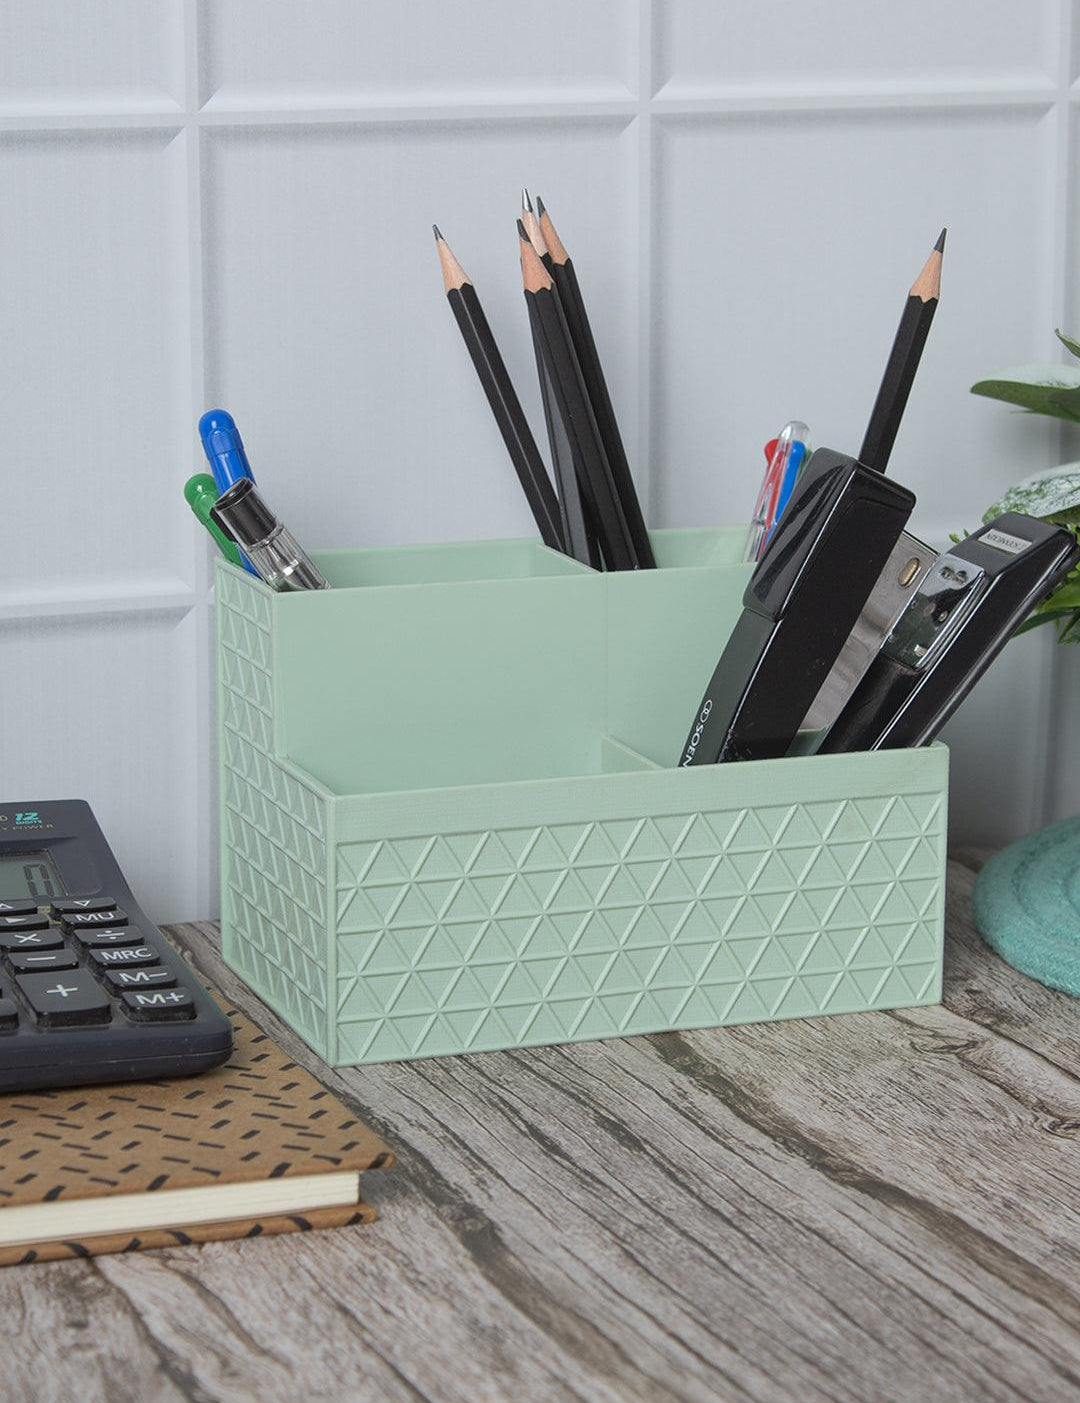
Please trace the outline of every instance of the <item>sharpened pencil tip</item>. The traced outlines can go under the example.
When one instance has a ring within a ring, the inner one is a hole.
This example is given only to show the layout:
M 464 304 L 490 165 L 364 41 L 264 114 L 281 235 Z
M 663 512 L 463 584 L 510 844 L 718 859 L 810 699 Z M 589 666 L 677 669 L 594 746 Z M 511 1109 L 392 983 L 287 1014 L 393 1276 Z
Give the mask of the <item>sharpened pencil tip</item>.
M 545 212 L 545 207 L 541 197 L 538 194 L 535 200 L 535 207 L 538 217 L 542 218 Z
M 443 239 L 441 232 L 437 224 L 433 224 L 432 227 L 435 239 L 437 242 Z
M 517 230 L 520 239 L 524 242 L 529 242 L 529 236 L 524 224 L 519 218 L 516 222 Z
M 939 237 L 934 246 L 934 250 L 943 253 L 947 233 L 947 229 L 943 228 Z
M 533 212 L 533 207 L 530 195 L 527 187 L 523 187 L 521 197 L 522 211 Z

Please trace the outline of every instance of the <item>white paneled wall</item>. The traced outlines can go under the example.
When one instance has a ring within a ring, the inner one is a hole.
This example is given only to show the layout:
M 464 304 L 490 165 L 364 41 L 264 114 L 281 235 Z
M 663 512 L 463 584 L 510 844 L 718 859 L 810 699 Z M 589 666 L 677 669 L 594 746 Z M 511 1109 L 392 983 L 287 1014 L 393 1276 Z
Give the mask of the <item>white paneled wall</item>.
M 474 279 L 537 429 L 541 427 L 512 226 L 523 181 L 543 192 L 576 259 L 636 473 L 655 525 L 728 523 L 746 515 L 766 439 L 786 417 L 806 417 L 820 443 L 856 450 L 905 290 L 942 223 L 949 226 L 943 301 L 892 466 L 920 494 L 917 528 L 934 541 L 974 522 L 1006 482 L 1057 460 L 1066 447 L 1054 427 L 966 395 L 973 379 L 1010 363 L 1056 356 L 1051 328 L 1080 314 L 1073 264 L 1080 205 L 1069 175 L 1080 146 L 1076 0 L 833 0 L 821 7 L 783 0 L 548 0 L 541 23 L 503 0 L 0 0 L 0 307 L 4 336 L 0 449 L 9 477 L 0 630 L 8 684 L 0 714 L 0 798 L 89 797 L 153 915 L 167 920 L 216 909 L 209 548 L 179 498 L 184 477 L 200 466 L 194 420 L 211 403 L 232 408 L 274 504 L 311 546 L 526 534 L 531 522 L 441 293 L 429 227 L 437 219 Z M 953 723 L 955 831 L 964 838 L 1002 840 L 1080 802 L 1080 657 L 1036 635 L 1010 651 Z

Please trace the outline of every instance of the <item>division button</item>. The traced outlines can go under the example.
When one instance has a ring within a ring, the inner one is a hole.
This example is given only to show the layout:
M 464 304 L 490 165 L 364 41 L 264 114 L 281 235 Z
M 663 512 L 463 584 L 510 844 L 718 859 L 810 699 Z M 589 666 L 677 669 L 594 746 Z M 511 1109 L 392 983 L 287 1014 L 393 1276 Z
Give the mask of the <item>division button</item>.
M 60 930 L 55 927 L 43 930 L 5 930 L 0 926 L 0 951 L 31 950 L 55 950 L 63 947 L 63 939 Z
M 98 969 L 118 967 L 129 967 L 158 964 L 159 954 L 149 947 L 142 945 L 130 947 L 115 947 L 95 948 L 88 951 L 89 958 Z
M 78 959 L 74 951 L 66 948 L 49 952 L 41 952 L 25 951 L 7 952 L 5 957 L 11 970 L 16 973 L 30 973 L 40 971 L 73 969 L 78 967 Z
M 123 992 L 174 986 L 177 981 L 172 971 L 163 967 L 144 967 L 131 969 L 112 969 L 105 972 L 105 983 L 110 992 L 120 996 Z
M 128 926 L 104 928 L 82 928 L 72 933 L 82 947 L 89 949 L 98 947 L 134 945 L 142 943 L 146 937 L 136 928 Z
M 195 1007 L 191 994 L 184 988 L 149 991 L 125 992 L 122 996 L 122 1003 L 125 1011 L 130 1018 L 137 1022 L 177 1021 L 195 1018 Z
M 108 998 L 91 975 L 84 971 L 77 971 L 25 974 L 17 977 L 18 987 L 34 1011 L 40 1024 L 50 1027 L 108 1023 L 112 1012 Z
M 54 917 L 62 918 L 70 914 L 91 912 L 110 911 L 116 908 L 115 898 L 107 896 L 94 897 L 77 899 L 73 898 L 58 900 L 54 900 L 51 904 L 51 910 Z

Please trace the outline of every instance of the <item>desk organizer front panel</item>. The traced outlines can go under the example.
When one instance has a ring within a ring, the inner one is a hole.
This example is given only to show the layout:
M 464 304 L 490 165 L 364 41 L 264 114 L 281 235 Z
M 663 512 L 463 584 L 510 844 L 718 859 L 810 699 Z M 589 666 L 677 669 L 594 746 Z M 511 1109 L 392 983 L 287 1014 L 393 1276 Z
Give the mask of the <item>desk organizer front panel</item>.
M 736 562 L 742 532 L 656 533 L 661 570 L 625 576 L 570 569 L 530 542 L 430 549 L 404 562 L 385 552 L 329 552 L 322 560 L 344 586 L 318 595 L 278 596 L 225 564 L 218 571 L 223 832 L 223 944 L 227 962 L 328 1061 L 340 1065 L 937 1002 L 941 991 L 948 752 L 943 748 L 671 769 L 683 732 L 738 610 L 747 570 Z M 424 651 L 429 706 L 447 705 L 425 741 L 413 700 L 418 668 L 410 647 Z M 532 692 L 555 675 L 560 695 L 533 697 L 511 718 L 493 665 Z M 533 646 L 550 649 L 552 619 L 562 621 L 570 657 L 549 668 Z M 441 788 L 421 788 L 425 743 L 436 753 Z M 393 724 L 401 725 L 400 787 L 391 789 Z

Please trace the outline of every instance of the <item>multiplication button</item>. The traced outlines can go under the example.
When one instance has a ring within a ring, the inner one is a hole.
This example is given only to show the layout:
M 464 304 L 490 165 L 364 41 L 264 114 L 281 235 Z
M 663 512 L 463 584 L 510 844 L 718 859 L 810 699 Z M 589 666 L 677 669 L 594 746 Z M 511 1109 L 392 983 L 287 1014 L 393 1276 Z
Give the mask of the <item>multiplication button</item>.
M 187 1020 L 195 1017 L 195 1007 L 191 994 L 184 988 L 148 991 L 127 992 L 122 995 L 123 1009 L 132 1020 L 140 1022 L 162 1022 Z
M 43 930 L 6 930 L 0 927 L 0 952 L 28 950 L 55 950 L 63 947 L 62 933 L 55 927 Z
M 107 997 L 91 975 L 81 970 L 53 973 L 24 974 L 17 977 L 18 986 L 42 1025 L 52 1027 L 108 1023 L 111 1015 L 111 1006 Z

